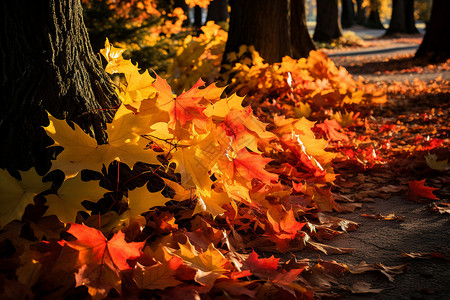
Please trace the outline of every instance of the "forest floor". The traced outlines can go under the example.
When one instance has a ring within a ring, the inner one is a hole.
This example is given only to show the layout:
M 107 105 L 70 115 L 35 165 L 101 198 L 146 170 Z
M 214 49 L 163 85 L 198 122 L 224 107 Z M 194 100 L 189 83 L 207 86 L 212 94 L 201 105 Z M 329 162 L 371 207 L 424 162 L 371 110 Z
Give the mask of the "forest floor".
M 424 156 L 428 153 L 425 148 L 414 152 L 408 150 L 420 136 L 430 140 L 438 140 L 442 142 L 439 155 L 445 159 L 449 157 L 450 62 L 432 65 L 413 59 L 414 50 L 408 50 L 400 53 L 393 51 L 378 54 L 370 51 L 383 44 L 399 48 L 420 43 L 421 37 L 406 38 L 374 41 L 374 45 L 367 48 L 333 50 L 327 51 L 337 66 L 343 66 L 355 77 L 362 76 L 367 83 L 374 83 L 387 92 L 389 102 L 373 111 L 372 120 L 375 127 L 370 139 L 377 140 L 389 139 L 394 153 L 384 167 L 345 175 L 354 186 L 349 186 L 351 193 L 364 202 L 361 208 L 346 214 L 334 215 L 360 224 L 357 230 L 327 241 L 328 245 L 356 249 L 352 254 L 324 256 L 312 251 L 300 252 L 298 256 L 316 260 L 320 259 L 331 260 L 354 265 L 364 261 L 370 264 L 379 263 L 385 266 L 398 266 L 399 274 L 394 279 L 385 274 L 380 264 L 381 271 L 343 277 L 336 286 L 363 281 L 370 282 L 373 293 L 357 294 L 339 294 L 338 298 L 343 296 L 347 299 L 450 299 L 450 210 L 446 203 L 450 202 L 450 173 L 448 169 L 441 171 L 432 170 L 424 164 Z M 426 179 L 427 185 L 440 189 L 434 193 L 440 198 L 436 202 L 418 203 L 408 201 L 406 191 L 409 180 L 421 180 Z M 400 190 L 387 198 L 375 192 L 380 189 L 393 189 L 396 187 Z M 354 55 L 338 55 L 352 50 Z

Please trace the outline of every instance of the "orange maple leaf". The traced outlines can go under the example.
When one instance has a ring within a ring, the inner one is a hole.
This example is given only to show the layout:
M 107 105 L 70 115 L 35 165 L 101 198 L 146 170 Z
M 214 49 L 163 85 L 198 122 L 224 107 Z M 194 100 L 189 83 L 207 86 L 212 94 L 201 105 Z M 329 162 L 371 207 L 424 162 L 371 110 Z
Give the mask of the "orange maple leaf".
M 439 200 L 439 198 L 434 195 L 433 191 L 439 189 L 431 187 L 425 186 L 424 187 L 425 179 L 418 181 L 409 181 L 409 188 L 408 199 L 415 202 L 422 203 L 430 202 L 432 201 L 422 200 L 419 198 L 424 198 L 432 200 Z
M 328 119 L 323 122 L 324 123 L 318 124 L 315 126 L 320 129 L 328 136 L 331 141 L 344 141 L 348 142 L 349 140 L 348 136 L 346 134 L 339 132 L 343 129 L 335 119 L 329 120 Z
M 258 179 L 267 184 L 278 181 L 278 175 L 269 172 L 264 169 L 265 165 L 273 159 L 263 157 L 259 154 L 251 153 L 244 148 L 237 152 L 235 157 L 231 157 L 231 155 L 227 155 L 228 158 L 225 162 L 225 168 L 228 172 L 227 177 L 235 179 L 237 175 L 244 179 L 247 183 L 252 181 L 252 179 Z
M 156 75 L 156 80 L 153 84 L 153 86 L 158 92 L 156 103 L 158 108 L 169 113 L 170 119 L 168 123 L 170 129 L 175 129 L 177 120 L 182 127 L 186 125 L 186 122 L 193 121 L 197 128 L 205 130 L 205 121 L 208 117 L 202 112 L 207 108 L 198 103 L 202 100 L 202 96 L 196 96 L 196 94 L 199 90 L 198 87 L 206 85 L 200 78 L 197 82 L 190 90 L 181 94 L 178 97 L 174 97 L 171 87 L 167 83 L 167 81 Z
M 289 242 L 294 239 L 306 223 L 300 223 L 295 220 L 294 214 L 292 210 L 286 211 L 278 207 L 274 207 L 269 209 L 267 213 L 268 223 L 266 227 L 266 233 L 272 241 L 277 244 L 277 249 L 283 252 L 287 251 L 289 248 Z

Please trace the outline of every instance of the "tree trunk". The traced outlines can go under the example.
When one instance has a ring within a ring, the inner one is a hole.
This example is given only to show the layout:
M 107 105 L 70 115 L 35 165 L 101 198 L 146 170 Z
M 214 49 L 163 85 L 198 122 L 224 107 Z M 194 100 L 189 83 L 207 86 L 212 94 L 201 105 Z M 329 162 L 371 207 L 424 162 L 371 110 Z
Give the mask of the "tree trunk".
M 228 1 L 226 0 L 215 0 L 211 1 L 208 7 L 207 20 L 210 21 L 214 21 L 216 24 L 220 22 L 225 22 L 227 21 L 229 16 L 228 9 Z
M 349 28 L 355 25 L 355 20 L 356 22 L 355 15 L 354 4 L 352 0 L 342 0 L 342 9 L 341 20 L 341 24 L 343 28 Z
M 370 0 L 370 11 L 369 16 L 367 20 L 366 26 L 369 28 L 378 29 L 384 29 L 384 27 L 380 19 L 379 8 L 380 10 L 380 0 Z
M 253 45 L 265 61 L 269 63 L 273 63 L 280 62 L 284 56 L 290 56 L 296 58 L 305 57 L 314 47 L 307 31 L 306 25 L 304 0 L 281 0 L 277 1 L 269 0 L 230 0 L 231 9 L 230 16 L 229 34 L 225 50 L 223 63 L 230 63 L 227 59 L 227 53 L 238 52 L 241 45 Z
M 307 26 L 306 19 L 305 0 L 291 0 L 291 20 L 290 24 L 291 34 L 290 33 L 292 52 L 292 57 L 297 58 L 308 57 L 310 51 L 315 50 L 315 46 L 309 34 Z
M 202 17 L 202 8 L 199 6 L 195 6 L 194 9 L 194 20 L 193 25 L 197 28 L 201 28 L 199 27 L 203 26 Z
M 342 31 L 339 20 L 338 0 L 317 0 L 317 19 L 315 31 L 313 37 L 314 41 L 321 42 L 329 42 L 342 36 Z
M 365 26 L 367 21 L 366 16 L 366 7 L 363 7 L 363 4 L 364 0 L 356 0 L 357 8 L 356 19 L 356 23 L 359 25 Z
M 450 17 L 447 15 L 450 10 L 450 1 L 446 0 L 434 0 L 432 6 L 431 17 L 423 40 L 419 48 L 416 53 L 415 57 L 424 57 L 431 61 L 444 61 L 450 58 L 450 36 L 449 32 L 450 28 Z
M 386 36 L 390 36 L 402 33 L 411 34 L 415 34 L 419 32 L 415 26 L 414 15 L 414 0 L 393 0 L 392 14 L 389 27 L 385 34 Z
M 66 118 L 77 123 L 87 132 L 93 135 L 101 143 L 106 143 L 105 122 L 111 119 L 114 111 L 110 109 L 118 104 L 118 98 L 108 76 L 103 70 L 91 48 L 82 15 L 82 8 L 79 0 L 60 0 L 34 1 L 18 0 L 16 1 L 2 1 L 2 33 L 0 38 L 1 60 L 3 64 L 2 81 L 2 95 L 0 115 L 0 168 L 25 170 L 35 165 L 40 173 L 48 171 L 50 163 L 46 148 L 51 142 L 42 127 L 48 125 L 47 111 L 57 118 Z

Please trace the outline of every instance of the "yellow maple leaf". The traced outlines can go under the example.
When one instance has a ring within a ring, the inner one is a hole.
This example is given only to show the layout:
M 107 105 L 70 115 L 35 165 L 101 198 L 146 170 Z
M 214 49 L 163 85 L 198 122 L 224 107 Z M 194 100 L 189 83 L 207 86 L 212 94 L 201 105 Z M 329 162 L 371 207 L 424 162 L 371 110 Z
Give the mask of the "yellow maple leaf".
M 232 265 L 216 247 L 212 244 L 209 245 L 206 251 L 202 252 L 198 252 L 188 239 L 185 244 L 179 244 L 180 249 L 173 252 L 176 255 L 182 259 L 188 266 L 197 270 L 195 280 L 200 283 L 208 286 L 212 286 L 216 279 L 220 277 L 224 277 L 224 273 L 232 269 Z
M 82 169 L 88 169 L 97 171 L 101 170 L 102 166 L 116 160 L 118 160 L 132 166 L 137 162 L 143 162 L 151 164 L 159 164 L 156 152 L 149 150 L 145 150 L 147 141 L 135 132 L 134 125 L 130 125 L 132 116 L 130 114 L 120 115 L 114 119 L 112 123 L 108 124 L 107 132 L 109 137 L 109 143 L 98 146 L 96 140 L 87 134 L 76 124 L 74 124 L 74 130 L 69 126 L 65 120 L 59 120 L 49 115 L 50 125 L 44 128 L 49 136 L 54 140 L 55 144 L 64 147 L 64 149 L 53 163 L 51 170 L 60 169 L 65 173 L 67 179 L 76 176 Z
M 175 171 L 181 173 L 182 185 L 187 188 L 196 187 L 201 190 L 204 195 L 209 196 L 211 188 L 212 182 L 208 173 L 222 156 L 224 152 L 218 143 L 214 133 L 207 134 L 209 135 L 199 137 L 190 147 L 178 148 L 172 157 L 171 162 L 176 163 L 177 167 Z
M 20 173 L 22 180 L 18 180 L 10 175 L 6 170 L 0 170 L 0 226 L 3 226 L 12 221 L 21 218 L 27 205 L 33 203 L 33 200 L 36 195 L 50 188 L 52 182 L 42 183 L 42 176 L 39 176 L 34 168 L 31 168 L 30 170 Z
M 151 77 L 147 70 L 141 74 L 137 66 L 132 64 L 131 60 L 127 60 L 123 59 L 122 54 L 126 49 L 114 48 L 109 42 L 106 38 L 105 48 L 100 51 L 108 62 L 105 71 L 111 74 L 118 73 L 123 73 L 126 79 L 127 85 L 121 89 L 119 89 L 119 93 L 124 104 L 129 104 L 138 108 L 140 102 L 147 99 L 154 98 L 156 95 L 156 90 L 152 85 L 155 79 Z
M 449 170 L 450 168 L 450 166 L 448 162 L 448 159 L 439 161 L 437 160 L 438 158 L 436 154 L 431 154 L 429 153 L 426 157 L 425 155 L 426 163 L 431 169 L 442 171 Z
M 151 208 L 157 206 L 164 206 L 166 202 L 170 201 L 171 199 L 166 198 L 159 192 L 153 193 L 149 192 L 145 185 L 128 192 L 129 214 L 130 219 L 148 211 Z
M 201 190 L 198 194 L 198 198 L 197 203 L 195 209 L 193 213 L 194 214 L 202 212 L 207 212 L 211 214 L 214 218 L 219 215 L 225 212 L 225 209 L 222 208 L 222 206 L 231 202 L 231 200 L 227 193 L 220 193 L 213 191 L 211 191 L 210 195 L 202 195 Z
M 62 186 L 58 190 L 57 194 L 46 195 L 47 204 L 49 207 L 45 215 L 55 215 L 63 222 L 74 222 L 78 211 L 84 211 L 85 209 L 81 203 L 83 200 L 87 200 L 95 202 L 99 200 L 107 190 L 99 186 L 99 182 L 95 180 L 85 182 L 81 180 L 81 174 L 79 174 L 75 177 L 65 180 Z

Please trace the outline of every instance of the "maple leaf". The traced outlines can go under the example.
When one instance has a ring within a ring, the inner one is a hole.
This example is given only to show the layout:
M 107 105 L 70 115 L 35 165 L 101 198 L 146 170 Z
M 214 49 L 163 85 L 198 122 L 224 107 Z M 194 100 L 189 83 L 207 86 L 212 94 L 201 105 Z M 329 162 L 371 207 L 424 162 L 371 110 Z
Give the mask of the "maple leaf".
M 129 214 L 130 219 L 140 215 L 145 212 L 146 212 L 151 208 L 157 206 L 164 206 L 166 202 L 170 201 L 171 199 L 166 198 L 159 192 L 153 193 L 149 192 L 145 185 L 135 189 L 128 192 Z
M 212 182 L 208 173 L 216 163 L 222 156 L 223 151 L 219 145 L 214 134 L 210 133 L 209 135 L 203 136 L 192 142 L 192 145 L 188 147 L 179 148 L 172 156 L 171 162 L 176 163 L 177 167 L 175 171 L 181 173 L 182 185 L 188 188 L 193 187 L 197 187 L 197 189 L 201 190 L 202 194 L 209 196 L 211 188 Z
M 205 130 L 205 125 L 206 115 L 202 112 L 206 107 L 200 105 L 199 103 L 202 97 L 195 96 L 199 86 L 204 86 L 204 82 L 200 79 L 190 90 L 181 94 L 177 97 L 174 96 L 170 87 L 164 79 L 156 75 L 156 80 L 153 84 L 153 87 L 159 92 L 155 103 L 160 110 L 168 112 L 170 117 L 169 123 L 169 128 L 174 129 L 178 121 L 182 128 L 185 126 L 187 122 L 191 121 L 200 129 Z
M 222 276 L 226 272 L 232 269 L 230 262 L 226 259 L 220 251 L 215 248 L 213 244 L 209 245 L 206 251 L 200 253 L 193 247 L 188 238 L 186 244 L 179 244 L 180 249 L 175 251 L 174 254 L 182 258 L 186 265 L 197 270 L 195 277 L 196 281 L 207 286 L 212 286 L 216 279 Z
M 54 140 L 55 144 L 64 147 L 64 149 L 52 164 L 52 170 L 56 169 L 60 169 L 65 173 L 66 178 L 75 177 L 82 169 L 87 169 L 99 171 L 104 164 L 108 164 L 115 160 L 119 160 L 132 166 L 139 161 L 151 164 L 159 164 L 156 152 L 149 150 L 145 150 L 147 141 L 132 131 L 132 127 L 125 126 L 129 121 L 129 116 L 120 114 L 108 125 L 107 131 L 109 138 L 109 144 L 97 145 L 96 140 L 84 132 L 77 124 L 73 124 L 75 129 L 74 130 L 69 126 L 65 120 L 59 120 L 49 115 L 50 125 L 44 128 L 49 136 Z
M 141 250 L 145 243 L 146 242 L 135 242 L 127 243 L 125 240 L 125 234 L 121 231 L 117 232 L 110 240 L 107 240 L 101 231 L 87 226 L 74 223 L 68 223 L 71 227 L 66 231 L 77 238 L 75 241 L 66 241 L 64 240 L 59 243 L 62 245 L 67 245 L 74 249 L 79 251 L 78 261 L 80 265 L 86 264 L 87 265 L 105 265 L 114 270 L 122 270 L 131 269 L 126 260 L 136 258 L 142 254 Z
M 123 73 L 125 76 L 127 84 L 125 88 L 119 94 L 124 104 L 129 104 L 133 105 L 135 102 L 139 103 L 143 100 L 152 98 L 156 95 L 156 91 L 152 84 L 154 80 L 150 75 L 147 70 L 141 74 L 137 66 L 132 64 L 131 60 L 127 60 L 123 59 L 122 54 L 126 49 L 114 48 L 106 38 L 105 48 L 100 51 L 108 62 L 105 71 L 111 74 L 118 73 Z M 134 105 L 138 107 L 138 104 Z
M 271 274 L 277 270 L 280 258 L 275 258 L 273 255 L 269 258 L 259 258 L 258 254 L 254 251 L 252 251 L 247 258 L 242 264 L 242 268 L 250 270 L 251 273 L 256 275 L 261 278 L 268 278 Z
M 106 297 L 110 290 L 114 288 L 119 292 L 121 288 L 121 280 L 120 275 L 118 271 L 102 265 L 89 265 L 83 264 L 78 270 L 75 275 L 76 286 L 85 286 L 88 288 L 88 292 L 92 297 L 94 299 L 102 299 Z
M 348 136 L 345 134 L 338 131 L 343 129 L 335 119 L 330 120 L 326 119 L 323 123 L 315 125 L 318 129 L 319 128 L 325 132 L 328 136 L 331 141 L 343 141 L 348 142 L 349 140 Z
M 439 189 L 431 187 L 425 186 L 424 187 L 425 179 L 418 181 L 409 181 L 409 188 L 408 199 L 412 201 L 421 203 L 432 202 L 430 201 L 421 200 L 420 198 L 425 198 L 431 200 L 439 200 L 439 198 L 434 195 L 433 191 Z
M 214 218 L 219 215 L 225 212 L 225 209 L 222 208 L 226 204 L 230 204 L 231 200 L 227 193 L 219 193 L 212 190 L 209 195 L 205 195 L 202 190 L 198 190 L 198 196 L 197 203 L 195 209 L 193 213 L 194 214 L 202 212 L 207 212 L 211 214 Z
M 140 256 L 145 242 L 135 242 L 127 243 L 125 240 L 125 234 L 121 231 L 117 232 L 110 240 L 107 240 L 100 230 L 86 226 L 74 223 L 68 223 L 71 227 L 66 231 L 76 237 L 76 241 L 70 241 L 62 240 L 58 242 L 61 246 L 67 247 L 78 251 L 77 261 L 78 271 L 75 277 L 77 286 L 84 285 L 88 287 L 90 295 L 96 298 L 103 298 L 112 288 L 116 288 L 119 292 L 121 282 L 119 273 L 123 270 L 131 269 L 126 260 L 136 258 Z M 66 257 L 71 258 L 71 251 L 62 251 L 60 257 Z
M 270 280 L 273 284 L 280 287 L 289 292 L 293 295 L 296 296 L 296 291 L 300 292 L 301 293 L 306 293 L 309 291 L 304 287 L 299 284 L 293 282 L 298 279 L 298 275 L 305 269 L 302 268 L 300 269 L 292 269 L 286 272 L 282 272 L 278 273 L 275 277 Z
M 268 172 L 264 168 L 272 159 L 263 157 L 259 154 L 255 153 L 251 153 L 244 148 L 239 151 L 233 155 L 228 153 L 227 158 L 222 159 L 220 168 L 229 179 L 235 180 L 240 176 L 243 180 L 243 184 L 248 185 L 254 178 L 258 179 L 267 184 L 278 181 L 278 175 Z
M 285 253 L 289 248 L 289 242 L 294 239 L 306 223 L 300 223 L 295 220 L 294 214 L 292 210 L 286 211 L 277 207 L 273 207 L 267 211 L 268 226 L 266 228 L 266 235 L 268 235 L 271 240 L 277 244 L 277 249 Z
M 33 200 L 36 195 L 50 188 L 51 186 L 51 182 L 46 183 L 42 182 L 42 176 L 39 176 L 34 168 L 32 168 L 27 171 L 20 173 L 22 180 L 18 180 L 10 175 L 6 170 L 0 170 L 0 227 L 16 219 L 21 219 L 25 209 L 28 204 L 33 204 Z
M 265 130 L 266 125 L 260 121 L 253 115 L 251 107 L 249 105 L 247 108 L 238 110 L 232 108 L 220 125 L 227 135 L 232 140 L 231 144 L 236 152 L 246 147 L 252 151 L 260 154 L 257 144 L 260 139 L 274 137 L 274 134 Z M 227 146 L 229 143 L 228 139 L 224 139 Z
M 450 168 L 450 163 L 449 165 L 448 160 L 449 159 L 437 161 L 438 158 L 436 154 L 431 154 L 429 153 L 426 157 L 425 155 L 426 163 L 431 169 L 442 171 L 449 170 Z
M 148 267 L 143 266 L 138 262 L 133 270 L 133 279 L 137 285 L 141 289 L 160 289 L 162 290 L 168 287 L 173 287 L 181 284 L 182 282 L 176 279 L 175 280 L 176 271 L 183 263 L 182 259 L 174 255 L 168 262 L 164 263 L 157 263 Z
M 107 190 L 99 186 L 98 181 L 91 181 L 85 182 L 81 180 L 81 174 L 78 174 L 76 177 L 65 180 L 62 186 L 58 190 L 57 194 L 46 195 L 47 204 L 49 207 L 45 215 L 55 215 L 63 222 L 73 222 L 78 211 L 84 211 L 85 209 L 81 204 L 82 200 L 87 200 L 95 202 L 99 200 Z
M 315 123 L 303 118 L 299 120 L 291 119 L 285 119 L 284 116 L 275 116 L 274 121 L 275 125 L 278 126 L 276 133 L 280 136 L 282 140 L 300 160 L 300 162 L 304 164 L 313 170 L 316 169 L 323 171 L 325 166 L 329 164 L 333 158 L 335 158 L 337 154 L 325 151 L 328 143 L 325 139 L 316 139 L 315 135 L 312 129 Z

